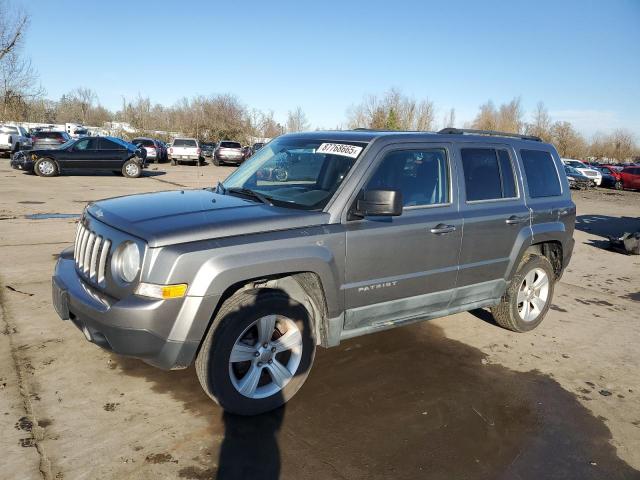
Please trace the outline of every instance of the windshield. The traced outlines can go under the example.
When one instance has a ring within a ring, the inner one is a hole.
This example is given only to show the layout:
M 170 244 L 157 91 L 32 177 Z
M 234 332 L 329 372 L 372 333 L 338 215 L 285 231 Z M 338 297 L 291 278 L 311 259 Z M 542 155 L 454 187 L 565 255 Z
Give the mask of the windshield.
M 577 176 L 582 176 L 582 175 L 579 171 L 572 167 L 567 165 L 565 165 L 565 169 L 566 173 Z
M 566 164 L 574 168 L 589 168 L 581 162 L 579 161 L 573 160 L 569 160 L 571 161 L 566 161 Z
M 327 204 L 346 176 L 366 145 L 362 143 L 331 143 L 315 140 L 282 137 L 266 145 L 227 178 L 222 186 L 226 189 L 242 189 L 255 191 L 278 205 L 309 210 L 321 210 Z

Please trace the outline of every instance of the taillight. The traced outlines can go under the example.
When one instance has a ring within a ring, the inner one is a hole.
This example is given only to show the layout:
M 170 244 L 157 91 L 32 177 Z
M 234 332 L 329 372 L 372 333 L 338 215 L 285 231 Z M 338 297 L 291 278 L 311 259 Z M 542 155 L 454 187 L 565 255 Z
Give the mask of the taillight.
M 174 148 L 170 147 L 169 150 L 169 151 L 172 155 L 173 152 L 173 149 Z
M 197 148 L 197 154 L 200 155 L 201 151 L 201 149 L 199 148 Z

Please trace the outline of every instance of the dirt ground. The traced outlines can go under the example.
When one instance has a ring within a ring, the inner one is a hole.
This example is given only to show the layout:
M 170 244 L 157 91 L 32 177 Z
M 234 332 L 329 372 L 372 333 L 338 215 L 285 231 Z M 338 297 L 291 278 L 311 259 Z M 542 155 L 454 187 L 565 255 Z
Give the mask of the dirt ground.
M 0 422 L 3 458 L 0 478 L 12 479 L 286 478 L 291 479 L 466 479 L 640 478 L 640 258 L 605 250 L 605 235 L 640 230 L 640 192 L 591 191 L 573 194 L 578 210 L 575 251 L 571 265 L 556 288 L 553 308 L 537 331 L 519 335 L 497 327 L 486 310 L 475 311 L 346 341 L 334 349 L 319 349 L 310 378 L 297 396 L 282 409 L 250 419 L 225 414 L 203 394 L 192 369 L 163 372 L 136 360 L 119 357 L 90 344 L 73 324 L 59 320 L 51 305 L 50 280 L 57 254 L 73 241 L 76 219 L 88 201 L 128 193 L 208 186 L 227 176 L 232 168 L 161 165 L 141 179 L 131 180 L 109 175 L 79 175 L 45 179 L 10 170 L 7 159 L 0 159 Z M 67 218 L 27 218 L 28 214 L 70 214 Z

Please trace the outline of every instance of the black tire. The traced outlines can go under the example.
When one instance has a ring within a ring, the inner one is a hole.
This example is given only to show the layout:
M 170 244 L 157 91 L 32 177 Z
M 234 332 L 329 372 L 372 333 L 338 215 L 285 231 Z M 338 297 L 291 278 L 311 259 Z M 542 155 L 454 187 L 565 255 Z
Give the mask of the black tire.
M 176 166 L 177 164 L 177 160 L 173 159 L 171 159 L 171 165 Z
M 111 172 L 113 173 L 113 174 L 117 176 L 121 176 L 123 175 L 122 171 L 115 170 Z
M 10 155 L 11 158 L 11 154 L 14 154 L 20 151 L 20 147 L 21 147 L 19 142 L 17 142 L 14 146 L 14 147 Z
M 552 265 L 546 257 L 534 254 L 525 256 L 522 260 L 515 274 L 511 280 L 499 304 L 491 308 L 492 313 L 494 318 L 499 325 L 514 332 L 524 332 L 532 330 L 538 326 L 544 318 L 552 302 L 555 280 L 555 274 Z M 546 273 L 548 280 L 548 292 L 544 306 L 534 320 L 526 321 L 522 318 L 518 310 L 518 294 L 525 278 L 525 276 L 536 269 L 541 269 Z
M 290 298 L 283 291 L 267 289 L 258 289 L 236 293 L 223 304 L 216 316 L 203 342 L 195 363 L 198 378 L 205 392 L 228 412 L 243 415 L 257 415 L 277 408 L 292 398 L 306 380 L 315 357 L 315 337 L 309 313 L 304 306 Z M 260 318 L 274 314 L 286 317 L 294 322 L 300 331 L 302 338 L 302 350 L 300 362 L 290 381 L 278 392 L 264 398 L 250 398 L 240 393 L 232 383 L 229 362 L 231 351 L 236 341 L 249 326 Z
M 121 172 L 122 170 L 122 175 L 128 178 L 137 178 L 141 176 L 142 172 L 142 167 L 138 161 L 134 159 L 130 159 L 125 162 L 122 167 Z
M 213 158 L 213 164 L 216 166 L 220 166 L 221 164 L 220 160 L 215 156 Z
M 44 177 L 53 177 L 59 175 L 59 169 L 57 164 L 54 159 L 44 157 L 37 160 L 34 165 L 34 173 L 39 176 Z
M 614 187 L 617 190 L 623 190 L 624 188 L 624 186 L 621 180 L 619 180 L 615 182 Z

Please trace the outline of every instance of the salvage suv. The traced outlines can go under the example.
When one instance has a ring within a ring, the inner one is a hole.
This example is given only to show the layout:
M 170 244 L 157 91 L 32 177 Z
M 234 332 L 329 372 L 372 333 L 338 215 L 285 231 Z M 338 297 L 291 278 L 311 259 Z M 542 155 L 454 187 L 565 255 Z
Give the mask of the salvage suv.
M 197 376 L 206 393 L 229 412 L 254 415 L 280 406 L 295 394 L 309 374 L 317 345 L 330 348 L 349 338 L 462 311 L 489 307 L 498 325 L 520 333 L 538 327 L 551 305 L 555 285 L 572 257 L 575 210 L 561 160 L 554 148 L 535 137 L 447 128 L 437 133 L 363 130 L 288 134 L 271 141 L 215 188 L 140 194 L 89 203 L 78 225 L 74 246 L 61 252 L 53 278 L 53 302 L 61 319 L 70 319 L 90 341 L 110 351 L 139 358 L 162 369 L 184 368 L 195 362 Z M 272 175 L 275 169 L 284 170 L 286 175 Z

